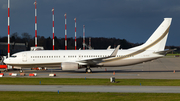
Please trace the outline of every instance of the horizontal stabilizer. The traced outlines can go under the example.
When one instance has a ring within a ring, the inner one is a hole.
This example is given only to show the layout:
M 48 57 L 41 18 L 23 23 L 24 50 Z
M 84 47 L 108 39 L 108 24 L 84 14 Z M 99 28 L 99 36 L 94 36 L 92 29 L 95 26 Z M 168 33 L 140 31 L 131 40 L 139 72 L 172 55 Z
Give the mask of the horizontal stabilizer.
M 168 53 L 173 51 L 177 49 L 171 49 L 169 50 L 162 51 L 156 52 L 155 51 L 156 54 L 165 55 Z

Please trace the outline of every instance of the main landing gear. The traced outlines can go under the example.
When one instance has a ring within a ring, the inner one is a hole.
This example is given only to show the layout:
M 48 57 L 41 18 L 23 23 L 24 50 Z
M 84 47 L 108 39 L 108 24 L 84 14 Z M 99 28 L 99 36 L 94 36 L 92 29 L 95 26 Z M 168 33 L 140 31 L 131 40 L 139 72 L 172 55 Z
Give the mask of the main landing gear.
M 92 69 L 91 71 L 90 66 L 87 66 L 86 71 L 86 73 L 92 73 Z
M 21 68 L 19 72 L 22 73 L 23 73 L 23 70 Z

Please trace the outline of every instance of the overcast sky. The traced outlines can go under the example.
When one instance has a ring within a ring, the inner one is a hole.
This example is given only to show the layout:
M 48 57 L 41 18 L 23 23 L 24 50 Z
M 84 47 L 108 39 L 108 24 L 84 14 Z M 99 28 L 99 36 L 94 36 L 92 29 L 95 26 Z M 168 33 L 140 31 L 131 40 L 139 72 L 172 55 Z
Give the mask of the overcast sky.
M 54 10 L 55 16 L 55 36 L 59 37 L 64 38 L 64 27 L 65 29 L 64 20 L 64 14 L 67 13 L 67 37 L 74 37 L 74 18 L 77 17 L 77 37 L 82 37 L 83 33 L 83 24 L 87 28 L 85 33 L 86 37 L 105 37 L 110 38 L 114 37 L 116 38 L 125 39 L 130 42 L 136 43 L 140 43 L 145 42 L 160 24 L 164 19 L 166 17 L 171 17 L 173 18 L 167 42 L 167 45 L 171 45 L 180 46 L 180 0 L 37 0 L 37 16 L 38 30 L 37 35 L 42 36 L 48 37 L 52 37 L 52 9 L 54 6 L 55 12 Z M 35 35 L 35 31 L 34 24 L 35 20 L 34 1 L 36 0 L 10 0 L 10 34 L 17 32 L 20 37 L 23 32 L 29 33 L 33 38 Z M 8 32 L 7 25 L 8 20 L 7 15 L 8 17 L 7 6 L 8 0 L 0 0 L 0 37 L 7 36 Z

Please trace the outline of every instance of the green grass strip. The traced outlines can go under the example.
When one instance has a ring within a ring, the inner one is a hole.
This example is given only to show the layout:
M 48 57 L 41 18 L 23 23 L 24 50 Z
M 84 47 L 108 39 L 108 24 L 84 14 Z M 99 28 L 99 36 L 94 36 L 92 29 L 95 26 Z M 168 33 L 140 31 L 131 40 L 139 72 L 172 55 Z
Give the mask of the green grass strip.
M 59 94 L 56 92 L 19 92 L 15 91 L 9 92 L 5 92 L 1 91 L 0 94 L 0 100 L 3 101 L 180 101 L 180 94 L 164 93 L 98 93 L 100 92 L 95 93 L 77 92 L 60 92 Z
M 171 56 L 180 55 L 180 54 L 168 54 L 165 56 Z
M 40 85 L 129 85 L 131 86 L 140 85 L 140 82 L 142 86 L 180 86 L 180 80 L 166 79 L 116 79 L 116 82 L 114 83 L 110 83 L 110 79 L 99 79 L 85 78 L 87 79 L 81 78 L 16 78 L 2 77 L 4 78 L 0 78 L 0 84 L 9 85 Z

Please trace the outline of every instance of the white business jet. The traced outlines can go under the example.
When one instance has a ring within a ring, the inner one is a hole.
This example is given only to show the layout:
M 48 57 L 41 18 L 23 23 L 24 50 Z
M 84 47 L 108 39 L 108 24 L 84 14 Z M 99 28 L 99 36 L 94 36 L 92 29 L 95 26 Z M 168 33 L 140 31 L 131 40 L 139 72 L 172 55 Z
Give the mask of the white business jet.
M 36 67 L 61 67 L 63 71 L 64 70 L 75 70 L 83 68 L 86 68 L 86 72 L 91 72 L 93 71 L 89 68 L 98 67 L 115 67 L 132 65 L 160 58 L 166 55 L 167 53 L 168 52 L 173 50 L 164 50 L 169 31 L 172 18 L 164 18 L 164 20 L 151 36 L 145 43 L 139 46 L 125 50 L 121 49 L 120 51 L 119 48 L 119 44 L 115 49 L 95 50 L 47 50 L 31 51 L 27 51 L 19 52 L 14 54 L 9 58 L 5 59 L 4 62 L 8 65 L 19 67 L 31 67 L 29 68 Z

